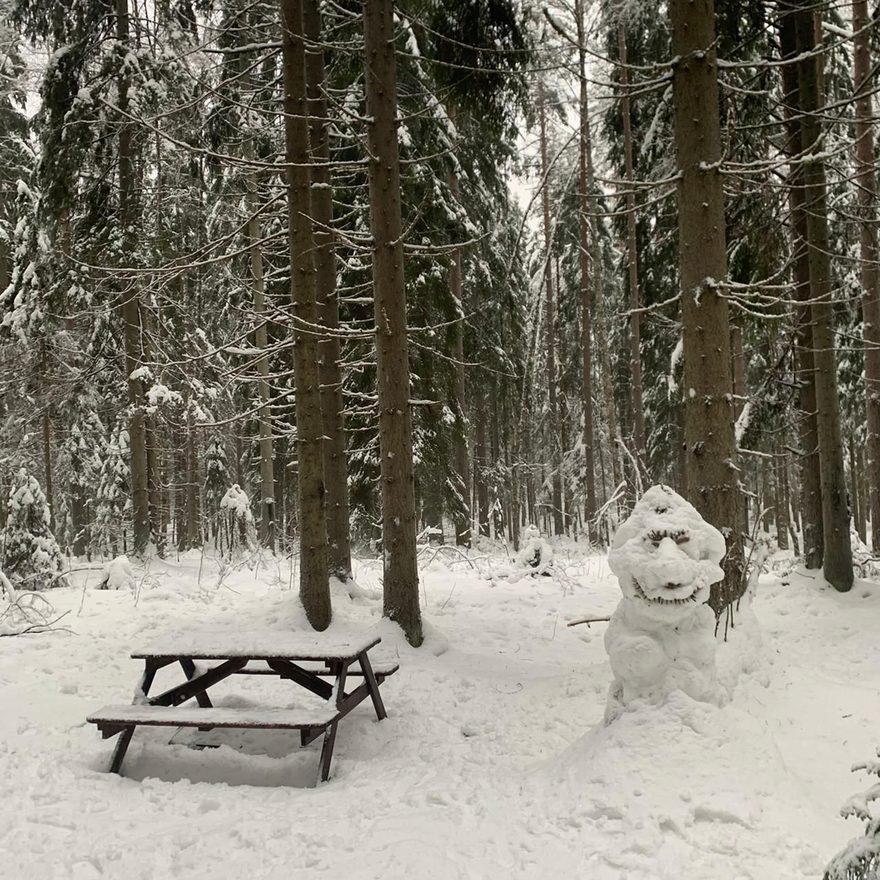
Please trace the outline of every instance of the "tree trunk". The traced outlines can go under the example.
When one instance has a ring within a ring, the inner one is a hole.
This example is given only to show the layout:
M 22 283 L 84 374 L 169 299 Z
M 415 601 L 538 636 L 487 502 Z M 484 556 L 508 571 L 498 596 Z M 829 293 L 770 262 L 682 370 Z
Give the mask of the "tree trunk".
M 416 555 L 415 511 L 410 400 L 410 382 L 400 188 L 400 170 L 398 138 L 396 65 L 391 0 L 366 0 L 364 7 L 365 58 L 368 125 L 370 216 L 373 244 L 373 282 L 376 335 L 378 396 L 383 519 L 384 614 L 401 626 L 409 643 L 417 647 L 423 640 Z
M 786 551 L 789 547 L 790 517 L 789 492 L 787 473 L 787 456 L 783 440 L 778 440 L 775 449 L 777 498 L 776 513 L 777 542 L 779 549 Z
M 853 438 L 850 436 L 848 447 L 850 476 L 850 494 L 853 524 L 862 540 L 865 533 L 865 512 L 862 506 L 862 500 L 860 492 L 860 477 L 858 465 L 858 459 Z
M 564 522 L 562 496 L 561 449 L 554 433 L 558 423 L 557 384 L 555 348 L 555 301 L 551 254 L 551 235 L 546 126 L 546 99 L 543 82 L 539 82 L 538 100 L 539 106 L 541 168 L 542 181 L 543 231 L 545 249 L 544 266 L 546 295 L 545 334 L 547 358 L 548 401 L 548 423 L 552 426 L 550 439 L 551 451 L 551 477 L 554 532 L 558 535 L 564 533 Z
M 594 521 L 597 513 L 595 479 L 594 426 L 592 372 L 592 311 L 590 291 L 590 194 L 592 183 L 591 147 L 586 62 L 586 37 L 584 23 L 584 0 L 576 0 L 575 7 L 578 46 L 579 110 L 579 253 L 582 369 L 581 398 L 583 415 L 582 438 L 584 452 L 585 524 L 590 542 L 595 540 Z M 596 267 L 596 272 L 601 272 L 601 267 Z
M 813 331 L 810 307 L 810 275 L 802 166 L 796 165 L 790 169 L 788 182 L 791 220 L 793 279 L 796 298 L 801 304 L 794 309 L 798 386 L 800 465 L 800 493 L 804 564 L 809 569 L 822 568 L 824 547 L 816 406 Z M 804 150 L 798 109 L 800 105 L 797 66 L 791 63 L 782 67 L 782 78 L 788 154 L 794 158 Z M 791 60 L 797 55 L 794 14 L 790 11 L 780 17 L 779 33 L 782 59 Z
M 146 419 L 145 425 L 146 431 L 148 483 L 148 498 L 150 518 L 150 529 L 158 557 L 164 557 L 166 544 L 164 510 L 162 495 L 161 462 L 161 450 L 154 416 L 150 415 Z M 153 359 L 148 355 L 148 360 Z
M 817 422 L 824 546 L 823 571 L 826 580 L 839 591 L 844 592 L 852 588 L 853 574 L 838 397 L 827 207 L 825 164 L 820 156 L 803 164 L 804 202 L 810 275 L 811 307 L 813 334 Z M 798 54 L 798 91 L 803 152 L 820 154 L 824 148 L 821 124 L 822 102 L 820 97 L 818 62 L 811 54 L 816 46 L 811 3 L 807 0 L 799 0 L 798 11 L 794 16 Z
M 352 579 L 347 457 L 342 385 L 340 340 L 338 334 L 339 318 L 336 285 L 336 257 L 331 227 L 333 220 L 333 193 L 331 184 L 327 102 L 325 88 L 324 50 L 321 45 L 322 33 L 321 13 L 318 0 L 304 0 L 304 23 L 307 41 L 306 70 L 312 156 L 312 209 L 314 221 L 316 292 L 321 322 L 327 332 L 318 343 L 319 372 L 321 385 L 321 404 L 324 433 L 323 455 L 329 568 L 331 574 L 344 582 Z
M 726 536 L 728 551 L 724 561 L 725 579 L 712 587 L 710 603 L 717 614 L 737 600 L 744 590 L 741 524 L 731 388 L 730 328 L 727 301 L 719 294 L 718 285 L 727 275 L 723 184 L 720 172 L 721 148 L 713 0 L 672 0 L 670 7 L 672 30 L 674 115 L 676 156 L 680 177 L 678 185 L 679 248 L 685 401 L 685 438 L 689 496 L 701 514 Z
M 142 365 L 140 298 L 136 280 L 131 279 L 120 295 L 124 332 L 125 366 L 128 388 L 129 410 L 129 436 L 133 528 L 133 555 L 142 557 L 150 543 L 150 533 L 146 425 L 144 407 L 144 383 L 138 372 Z M 135 250 L 136 239 L 135 220 L 135 173 L 132 140 L 132 123 L 127 120 L 129 80 L 128 68 L 123 65 L 117 78 L 117 103 L 122 116 L 118 128 L 118 216 L 123 245 L 122 250 L 130 260 Z M 116 38 L 123 50 L 127 52 L 129 44 L 129 13 L 128 0 L 116 0 Z
M 201 544 L 199 509 L 199 489 L 200 483 L 198 469 L 198 458 L 196 436 L 192 413 L 188 413 L 186 431 L 186 490 L 185 494 L 186 502 L 186 524 L 187 544 L 189 548 L 193 548 Z
M 852 26 L 854 34 L 854 67 L 856 158 L 856 187 L 860 218 L 860 271 L 861 275 L 867 429 L 867 459 L 864 477 L 869 488 L 871 531 L 871 543 L 875 553 L 880 551 L 880 282 L 878 237 L 876 221 L 877 191 L 873 121 L 870 38 L 867 0 L 852 0 Z
M 741 327 L 733 325 L 731 338 L 733 361 L 734 420 L 738 420 L 744 409 L 747 392 L 745 362 L 742 333 Z M 750 535 L 748 500 L 744 494 L 741 501 L 743 535 Z
M 628 276 L 631 314 L 630 319 L 630 393 L 632 416 L 634 449 L 640 471 L 644 474 L 646 470 L 646 438 L 642 391 L 642 381 L 640 351 L 641 339 L 640 293 L 638 273 L 632 136 L 629 89 L 630 85 L 627 58 L 626 34 L 623 22 L 618 23 L 618 46 L 621 76 L 625 176 L 627 183 L 626 201 L 627 223 L 627 246 Z
M 464 360 L 464 297 L 462 283 L 462 256 L 460 247 L 454 247 L 449 275 L 450 291 L 460 318 L 453 326 L 452 354 L 455 359 L 454 408 L 457 412 L 458 430 L 454 446 L 454 465 L 460 487 L 461 505 L 455 516 L 456 543 L 461 546 L 469 547 L 471 543 L 471 509 L 469 501 L 470 468 L 468 450 L 468 423 L 466 407 L 466 376 Z M 455 170 L 449 173 L 449 186 L 454 200 L 460 201 L 458 178 Z
M 769 532 L 775 524 L 775 506 L 776 502 L 775 489 L 775 485 L 771 483 L 771 467 L 765 458 L 761 458 L 760 463 L 760 470 L 761 488 L 760 492 L 761 500 L 761 507 L 764 512 L 762 526 L 762 531 Z
M 863 446 L 859 445 L 857 449 L 857 456 L 859 479 L 858 484 L 860 503 L 861 519 L 859 535 L 863 543 L 868 544 L 868 520 L 870 513 L 870 492 L 866 472 L 866 454 Z
M 189 532 L 187 520 L 187 497 L 189 476 L 188 457 L 188 448 L 186 442 L 186 432 L 183 427 L 175 438 L 177 442 L 174 457 L 175 486 L 174 521 L 174 528 L 178 553 L 189 549 Z M 217 536 L 215 527 L 217 523 L 211 522 L 212 536 L 216 543 Z
M 311 183 L 305 66 L 306 56 L 303 35 L 303 0 L 281 0 L 282 34 L 288 209 L 288 231 L 294 328 L 294 363 L 300 530 L 300 596 L 310 624 L 317 630 L 325 630 L 331 621 L 331 610 L 327 556 L 327 537 L 324 504 L 323 435 L 316 338 L 314 333 L 318 320 L 311 207 Z
M 485 396 L 481 389 L 478 393 L 478 398 L 475 415 L 475 436 L 474 473 L 477 499 L 478 521 L 478 531 L 481 536 L 488 537 L 490 533 L 490 514 L 489 491 L 486 474 L 488 467 L 486 432 Z
M 262 546 L 275 551 L 275 504 L 272 427 L 270 404 L 269 373 L 268 355 L 264 354 L 259 355 L 256 364 L 260 405 L 258 411 L 260 490 L 259 509 L 259 540 Z M 261 352 L 265 352 L 268 345 L 268 333 L 265 312 L 265 285 L 261 239 L 262 231 L 258 213 L 259 208 L 256 173 L 251 171 L 246 177 L 247 232 L 249 261 L 253 307 L 256 326 L 254 336 L 255 347 Z M 253 146 L 249 144 L 246 152 L 247 158 L 253 158 Z
M 43 410 L 41 419 L 42 429 L 44 476 L 44 492 L 49 511 L 50 519 L 49 525 L 50 531 L 54 532 L 56 527 L 52 454 L 51 445 L 51 422 L 47 403 Z

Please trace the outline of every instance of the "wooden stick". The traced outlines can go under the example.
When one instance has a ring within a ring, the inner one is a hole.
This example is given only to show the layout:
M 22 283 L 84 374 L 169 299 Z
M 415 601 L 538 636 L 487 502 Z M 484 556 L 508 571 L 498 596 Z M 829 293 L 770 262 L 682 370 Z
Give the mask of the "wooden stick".
M 585 618 L 576 620 L 568 623 L 566 627 L 570 627 L 582 624 L 586 624 L 588 625 L 593 622 L 606 622 L 610 621 L 610 617 L 597 617 L 595 618 Z

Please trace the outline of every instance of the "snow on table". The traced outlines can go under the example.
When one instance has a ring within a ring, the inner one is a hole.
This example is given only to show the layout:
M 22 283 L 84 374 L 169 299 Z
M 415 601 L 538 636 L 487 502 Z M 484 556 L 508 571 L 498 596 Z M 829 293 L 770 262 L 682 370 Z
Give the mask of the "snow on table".
M 230 658 L 306 660 L 353 660 L 361 653 L 370 649 L 381 641 L 380 637 L 372 633 L 337 632 L 328 634 L 271 630 L 191 630 L 165 636 L 132 651 L 131 657 L 162 659 L 184 657 L 195 659 L 213 659 Z

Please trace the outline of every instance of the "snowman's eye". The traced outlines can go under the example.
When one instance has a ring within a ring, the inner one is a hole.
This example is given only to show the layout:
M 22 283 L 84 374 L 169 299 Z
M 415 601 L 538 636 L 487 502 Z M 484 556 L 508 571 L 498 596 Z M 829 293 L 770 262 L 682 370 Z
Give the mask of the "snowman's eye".
M 659 547 L 659 543 L 665 538 L 671 538 L 678 546 L 686 543 L 690 541 L 689 533 L 684 530 L 680 530 L 672 531 L 664 529 L 649 530 L 646 534 L 646 540 L 650 542 L 654 547 Z

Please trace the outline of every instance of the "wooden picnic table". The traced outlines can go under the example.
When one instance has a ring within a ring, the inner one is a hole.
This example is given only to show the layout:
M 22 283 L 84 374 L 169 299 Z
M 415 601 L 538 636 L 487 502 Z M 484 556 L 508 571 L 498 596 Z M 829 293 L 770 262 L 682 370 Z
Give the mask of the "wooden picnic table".
M 177 632 L 131 652 L 132 658 L 144 660 L 144 670 L 136 688 L 132 705 L 109 705 L 88 716 L 87 722 L 96 724 L 105 739 L 119 735 L 109 770 L 120 774 L 127 749 L 137 725 L 171 727 L 284 729 L 299 730 L 303 746 L 324 735 L 319 768 L 321 782 L 328 779 L 339 721 L 369 696 L 379 721 L 387 716 L 378 686 L 399 668 L 395 662 L 372 663 L 367 653 L 382 640 L 374 634 L 323 634 L 274 631 L 204 631 Z M 215 707 L 208 694 L 209 688 L 237 673 L 275 676 L 298 685 L 325 702 L 298 708 L 261 707 L 247 708 Z M 148 696 L 158 670 L 176 664 L 181 667 L 185 679 L 156 696 Z M 355 688 L 346 692 L 347 680 L 358 676 L 364 680 Z M 208 666 L 201 661 L 216 661 Z

